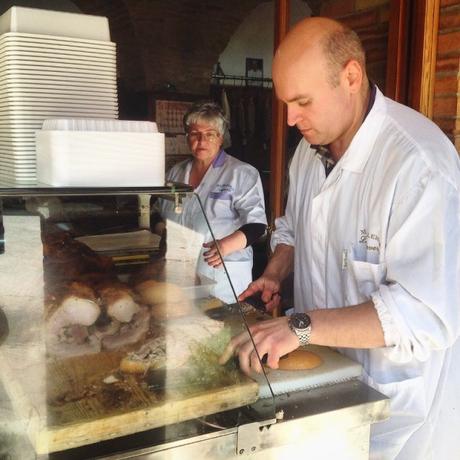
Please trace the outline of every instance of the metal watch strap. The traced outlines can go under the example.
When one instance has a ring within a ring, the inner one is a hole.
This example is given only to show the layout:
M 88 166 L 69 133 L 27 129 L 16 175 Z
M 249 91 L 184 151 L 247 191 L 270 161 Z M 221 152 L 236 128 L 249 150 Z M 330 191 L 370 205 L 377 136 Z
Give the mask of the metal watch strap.
M 309 344 L 310 342 L 311 328 L 311 323 L 307 328 L 303 329 L 299 329 L 294 326 L 291 322 L 292 321 L 288 321 L 288 324 L 290 328 L 297 336 L 298 337 L 300 346 L 304 346 Z
M 309 326 L 305 330 L 293 329 L 296 334 L 299 340 L 300 346 L 304 346 L 309 344 L 310 343 L 311 325 Z

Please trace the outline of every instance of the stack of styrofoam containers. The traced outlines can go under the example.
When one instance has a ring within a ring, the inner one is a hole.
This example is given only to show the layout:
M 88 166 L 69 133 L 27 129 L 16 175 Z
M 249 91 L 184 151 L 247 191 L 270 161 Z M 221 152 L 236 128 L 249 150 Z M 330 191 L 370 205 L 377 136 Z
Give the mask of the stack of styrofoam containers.
M 107 18 L 87 15 L 18 7 L 12 7 L 0 17 L 0 179 L 14 182 L 27 183 L 36 181 L 35 131 L 41 128 L 44 119 L 58 117 L 83 117 L 113 119 L 118 119 L 118 106 L 116 80 L 116 45 L 111 42 Z
M 156 124 L 151 122 L 115 120 L 87 119 L 50 119 L 44 121 L 42 130 L 36 131 L 37 165 L 38 182 L 55 186 L 87 187 L 104 186 L 118 187 L 129 186 L 163 186 L 165 181 L 165 142 L 163 133 L 158 133 Z

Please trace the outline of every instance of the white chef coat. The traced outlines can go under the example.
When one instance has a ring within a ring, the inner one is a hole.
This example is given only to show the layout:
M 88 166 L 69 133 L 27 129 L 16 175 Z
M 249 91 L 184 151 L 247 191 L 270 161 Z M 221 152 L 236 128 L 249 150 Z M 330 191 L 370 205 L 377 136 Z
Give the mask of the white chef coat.
M 265 212 L 264 196 L 260 176 L 256 168 L 229 155 L 225 151 L 221 150 L 204 176 L 200 184 L 195 190 L 202 204 L 213 234 L 216 239 L 220 239 L 232 233 L 245 224 L 256 223 L 267 224 Z M 234 289 L 235 295 L 228 280 L 224 268 L 211 268 L 200 255 L 197 272 L 216 282 L 213 294 L 228 303 L 236 302 L 235 296 L 240 294 L 252 280 L 253 252 L 251 246 L 224 256 L 224 263 Z M 180 215 L 169 212 L 168 217 L 204 234 L 204 242 L 212 241 L 211 233 L 202 216 L 198 200 L 188 200 L 183 203 L 183 209 Z M 179 163 L 172 167 L 167 176 L 167 180 L 177 182 L 188 183 L 192 165 L 191 159 Z
M 460 322 L 460 164 L 458 155 L 452 144 L 436 125 L 418 113 L 385 97 L 377 90 L 374 105 L 343 156 L 326 179 L 324 167 L 316 151 L 302 138 L 290 166 L 290 190 L 285 216 L 276 220 L 276 230 L 272 237 L 272 248 L 281 243 L 294 246 L 294 302 L 297 311 L 353 305 L 372 299 L 383 328 L 386 347 L 374 349 L 343 349 L 339 350 L 364 366 L 364 381 L 391 398 L 391 416 L 389 420 L 374 425 L 371 434 L 371 458 L 417 460 L 432 458 L 432 449 L 436 442 L 432 435 L 437 413 L 443 400 L 442 389 L 450 373 L 451 348 L 459 334 Z

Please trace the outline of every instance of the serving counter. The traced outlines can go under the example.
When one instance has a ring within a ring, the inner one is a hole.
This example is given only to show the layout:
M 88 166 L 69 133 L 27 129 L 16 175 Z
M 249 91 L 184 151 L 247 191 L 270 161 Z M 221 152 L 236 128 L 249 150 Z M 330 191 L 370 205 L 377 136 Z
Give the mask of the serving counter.
M 210 271 L 203 259 L 203 243 L 215 239 L 197 196 L 186 186 L 170 184 L 161 188 L 65 188 L 0 186 L 2 205 L 0 279 L 0 458 L 22 459 L 133 458 L 221 459 L 237 457 L 266 458 L 347 458 L 355 460 L 368 457 L 370 425 L 388 417 L 388 399 L 359 381 L 355 364 L 343 361 L 332 349 L 315 350 L 324 360 L 315 372 L 303 371 L 301 386 L 294 391 L 281 391 L 274 386 L 275 374 L 268 371 L 254 380 L 241 373 L 236 358 L 221 366 L 219 358 L 231 337 L 247 330 L 248 324 L 266 317 L 250 305 L 237 302 L 225 269 Z M 181 213 L 185 206 L 193 207 L 194 213 Z

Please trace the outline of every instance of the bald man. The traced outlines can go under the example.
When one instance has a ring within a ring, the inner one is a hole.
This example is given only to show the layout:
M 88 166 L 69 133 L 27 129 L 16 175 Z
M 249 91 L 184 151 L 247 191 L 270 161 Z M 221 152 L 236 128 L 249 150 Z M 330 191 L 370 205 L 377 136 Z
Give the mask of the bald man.
M 280 282 L 294 271 L 294 314 L 260 323 L 250 328 L 258 354 L 246 334 L 234 337 L 221 361 L 237 353 L 244 372 L 261 371 L 258 356 L 266 355 L 269 367 L 277 368 L 280 356 L 309 343 L 334 347 L 364 366 L 363 380 L 391 398 L 391 418 L 372 427 L 371 458 L 417 460 L 430 458 L 436 442 L 433 432 L 442 399 L 442 389 L 449 376 L 452 347 L 460 331 L 460 167 L 458 155 L 452 144 L 435 124 L 418 113 L 385 97 L 366 75 L 364 51 L 357 35 L 342 24 L 326 18 L 307 18 L 293 27 L 277 50 L 273 62 L 273 79 L 277 97 L 286 104 L 288 125 L 298 127 L 303 137 L 298 146 L 290 167 L 290 189 L 285 215 L 277 220 L 271 243 L 274 252 L 262 277 L 250 284 L 239 300 L 259 292 L 269 311 L 279 303 Z

